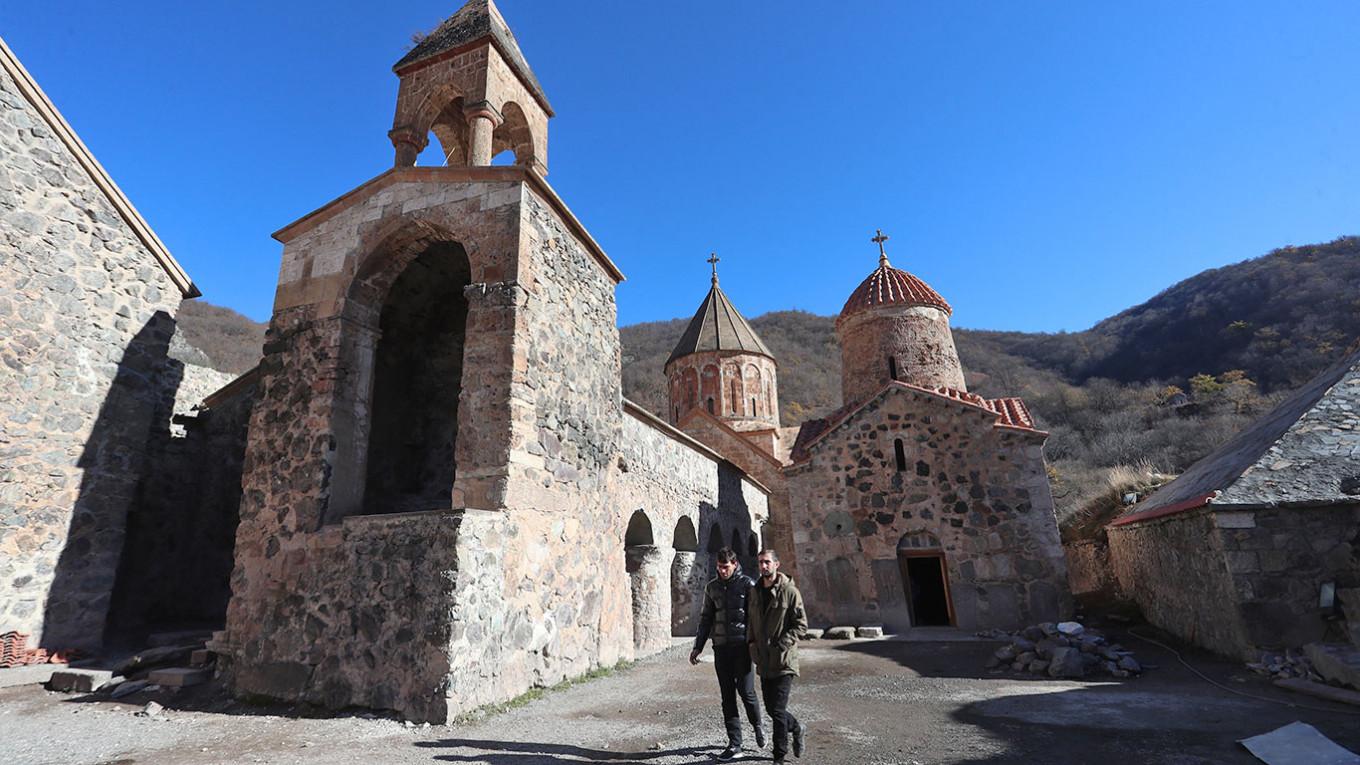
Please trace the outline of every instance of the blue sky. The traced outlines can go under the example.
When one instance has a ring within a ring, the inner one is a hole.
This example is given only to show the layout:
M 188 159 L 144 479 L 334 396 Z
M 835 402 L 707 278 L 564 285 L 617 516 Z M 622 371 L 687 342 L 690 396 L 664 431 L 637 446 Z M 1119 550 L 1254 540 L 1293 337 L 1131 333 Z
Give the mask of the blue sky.
M 707 288 L 707 253 L 718 251 L 723 286 L 746 316 L 792 307 L 831 315 L 875 264 L 874 228 L 884 228 L 893 264 L 921 276 L 953 303 L 956 326 L 1035 331 L 1081 330 L 1190 275 L 1282 247 L 1360 233 L 1360 56 L 1355 45 L 1360 3 L 1146 2 L 1133 3 L 805 2 L 563 2 L 500 0 L 499 5 L 559 115 L 550 125 L 550 182 L 629 278 L 619 289 L 620 324 L 691 315 Z M 0 33 L 197 282 L 207 298 L 263 321 L 269 314 L 281 248 L 268 234 L 391 166 L 388 138 L 397 83 L 390 70 L 415 32 L 430 29 L 458 8 L 458 0 L 393 3 L 0 2 Z

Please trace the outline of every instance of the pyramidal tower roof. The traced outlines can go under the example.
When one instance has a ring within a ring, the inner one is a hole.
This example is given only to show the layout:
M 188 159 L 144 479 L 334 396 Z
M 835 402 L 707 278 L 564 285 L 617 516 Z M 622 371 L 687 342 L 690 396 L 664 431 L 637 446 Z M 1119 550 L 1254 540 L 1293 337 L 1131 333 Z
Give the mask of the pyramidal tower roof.
M 719 286 L 716 271 L 716 257 L 709 261 L 715 264 L 710 289 L 666 363 L 668 365 L 674 360 L 693 353 L 715 351 L 733 351 L 760 354 L 774 359 L 773 355 L 747 321 L 737 310 Z
M 484 40 L 490 40 L 536 99 L 551 116 L 553 111 L 541 86 L 530 68 L 505 20 L 492 0 L 470 0 L 423 39 L 394 65 L 393 69 L 397 72 L 446 53 L 458 52 Z

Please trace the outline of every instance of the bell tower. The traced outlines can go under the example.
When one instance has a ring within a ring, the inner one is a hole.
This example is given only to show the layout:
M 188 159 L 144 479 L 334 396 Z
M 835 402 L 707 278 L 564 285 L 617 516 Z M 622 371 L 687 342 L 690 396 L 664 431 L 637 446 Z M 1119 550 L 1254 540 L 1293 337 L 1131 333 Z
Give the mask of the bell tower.
M 400 81 L 395 117 L 389 136 L 395 148 L 395 167 L 413 166 L 434 133 L 447 166 L 487 166 L 503 151 L 512 151 L 515 164 L 529 168 L 541 175 L 547 175 L 547 125 L 554 112 L 505 21 L 492 0 L 471 0 L 415 45 L 393 68 Z
M 711 288 L 664 366 L 669 384 L 668 420 L 678 426 L 693 409 L 702 409 L 768 452 L 773 453 L 779 425 L 776 364 L 773 355 L 719 286 L 717 271 L 718 256 L 712 254 L 708 261 L 712 267 Z

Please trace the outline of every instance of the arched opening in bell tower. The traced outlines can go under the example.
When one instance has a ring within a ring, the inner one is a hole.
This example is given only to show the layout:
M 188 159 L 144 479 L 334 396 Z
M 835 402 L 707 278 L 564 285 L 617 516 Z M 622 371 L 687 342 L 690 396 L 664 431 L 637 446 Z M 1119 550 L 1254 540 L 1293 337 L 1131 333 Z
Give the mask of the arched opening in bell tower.
M 470 281 L 470 268 L 464 249 L 454 242 L 433 243 L 411 261 L 391 285 L 380 312 L 378 341 L 374 352 L 363 514 L 376 514 L 444 509 L 451 507 L 467 313 L 464 288 Z

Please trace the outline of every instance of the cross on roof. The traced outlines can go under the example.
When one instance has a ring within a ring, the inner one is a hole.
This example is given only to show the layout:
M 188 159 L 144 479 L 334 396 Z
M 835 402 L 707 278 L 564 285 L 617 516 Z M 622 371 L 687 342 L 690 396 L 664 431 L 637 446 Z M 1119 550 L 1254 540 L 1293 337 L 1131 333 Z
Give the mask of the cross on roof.
M 870 240 L 878 244 L 880 251 L 880 265 L 887 265 L 888 260 L 886 255 L 886 251 L 883 243 L 887 241 L 891 238 L 884 234 L 880 229 L 876 229 L 876 236 Z
M 720 260 L 716 254 L 717 253 L 710 253 L 710 257 L 706 262 L 710 263 L 712 267 L 712 283 L 715 287 L 718 283 L 717 264 Z

